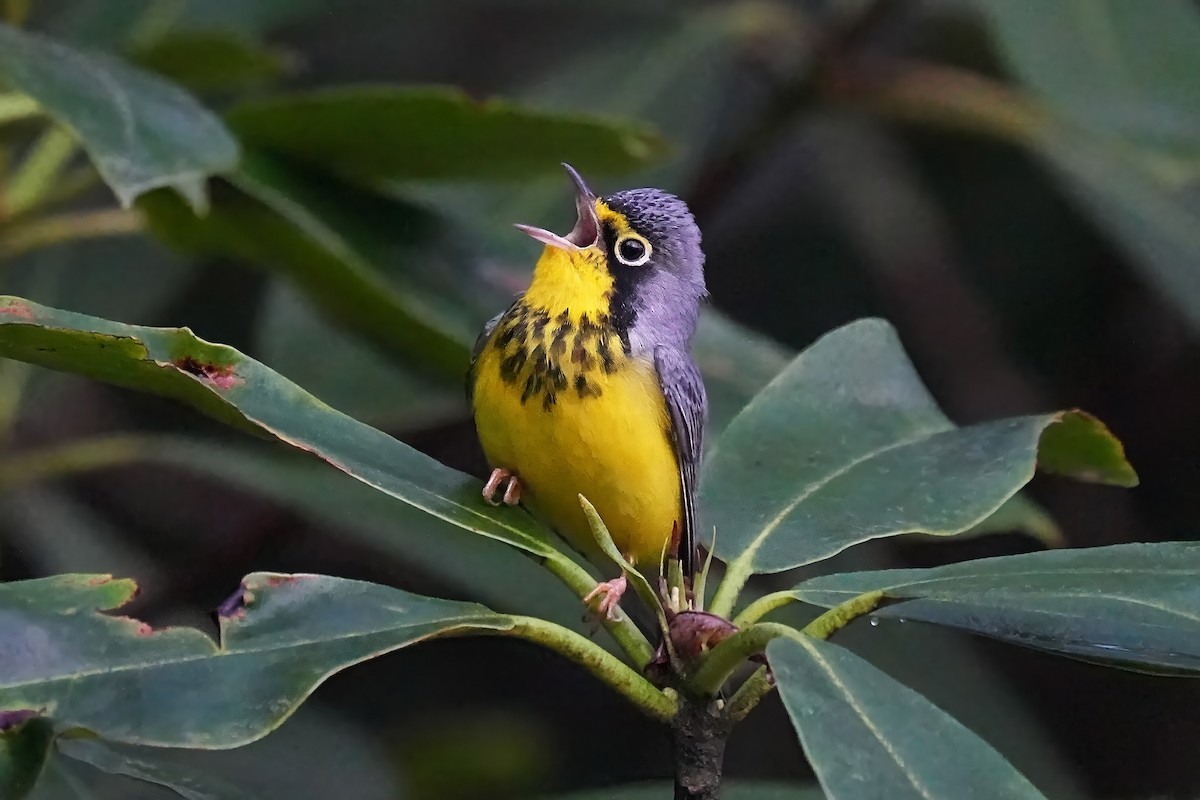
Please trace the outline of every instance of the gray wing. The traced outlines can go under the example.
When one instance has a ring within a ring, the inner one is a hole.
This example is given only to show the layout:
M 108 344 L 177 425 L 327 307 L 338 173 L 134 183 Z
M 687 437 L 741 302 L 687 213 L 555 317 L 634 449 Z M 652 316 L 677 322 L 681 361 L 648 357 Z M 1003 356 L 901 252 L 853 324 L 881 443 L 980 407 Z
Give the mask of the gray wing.
M 475 380 L 475 365 L 488 340 L 498 324 L 508 311 L 501 312 L 489 320 L 487 322 L 473 345 L 469 366 L 465 378 L 465 387 L 468 406 L 472 403 Z
M 671 346 L 658 346 L 654 352 L 654 360 L 670 417 L 673 444 L 680 472 L 683 503 L 683 516 L 679 555 L 685 576 L 690 575 L 696 567 L 696 550 L 698 537 L 695 501 L 698 475 L 703 449 L 703 435 L 707 414 L 707 401 L 705 389 L 699 370 L 687 352 Z

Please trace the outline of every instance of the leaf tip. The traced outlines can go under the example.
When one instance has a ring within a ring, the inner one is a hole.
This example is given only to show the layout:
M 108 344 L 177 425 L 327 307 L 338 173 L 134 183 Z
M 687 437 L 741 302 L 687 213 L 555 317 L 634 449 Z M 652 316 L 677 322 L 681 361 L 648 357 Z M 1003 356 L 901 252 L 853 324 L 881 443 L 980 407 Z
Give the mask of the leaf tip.
M 1138 475 L 1126 457 L 1123 443 L 1096 417 L 1077 408 L 1060 412 L 1042 434 L 1038 446 L 1038 466 L 1046 472 L 1065 475 L 1080 480 L 1131 488 L 1139 484 Z

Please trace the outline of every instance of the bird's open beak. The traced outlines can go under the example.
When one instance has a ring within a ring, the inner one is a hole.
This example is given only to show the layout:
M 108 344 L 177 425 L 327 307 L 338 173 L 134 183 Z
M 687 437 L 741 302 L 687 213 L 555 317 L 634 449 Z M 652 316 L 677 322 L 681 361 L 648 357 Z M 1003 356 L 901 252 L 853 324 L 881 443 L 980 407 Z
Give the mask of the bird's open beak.
M 572 252 L 583 250 L 596 245 L 599 240 L 599 222 L 596 214 L 595 205 L 596 198 L 575 169 L 565 162 L 563 166 L 574 183 L 576 194 L 577 221 L 571 232 L 564 237 L 540 228 L 516 223 L 517 228 L 536 240 L 548 245 Z

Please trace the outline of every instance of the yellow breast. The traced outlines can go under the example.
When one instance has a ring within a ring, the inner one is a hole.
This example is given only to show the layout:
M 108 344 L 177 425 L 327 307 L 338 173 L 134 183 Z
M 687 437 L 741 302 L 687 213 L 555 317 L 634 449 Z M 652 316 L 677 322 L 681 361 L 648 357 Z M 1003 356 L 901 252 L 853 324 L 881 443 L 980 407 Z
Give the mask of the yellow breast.
M 664 546 L 681 518 L 680 478 L 669 436 L 669 419 L 653 364 L 625 355 L 622 342 L 598 304 L 575 302 L 575 308 L 535 306 L 537 281 L 525 298 L 499 323 L 476 361 L 472 396 L 477 430 L 490 466 L 510 469 L 521 478 L 524 503 L 538 516 L 589 557 L 599 558 L 577 496 L 584 494 L 599 511 L 620 551 L 646 571 L 656 572 Z

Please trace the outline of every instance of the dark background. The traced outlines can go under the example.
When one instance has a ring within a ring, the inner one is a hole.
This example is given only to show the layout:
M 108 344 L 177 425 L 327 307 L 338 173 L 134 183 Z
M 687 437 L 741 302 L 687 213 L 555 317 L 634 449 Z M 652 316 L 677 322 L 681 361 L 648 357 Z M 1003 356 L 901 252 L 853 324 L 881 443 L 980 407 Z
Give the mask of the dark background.
M 1143 484 L 1128 492 L 1039 477 L 1028 493 L 1053 517 L 1067 546 L 1195 538 L 1200 482 L 1200 290 L 1200 133 L 1200 12 L 1185 2 L 983 2 L 574 3 L 545 1 L 137 3 L 36 3 L 33 25 L 94 47 L 131 53 L 179 30 L 234 30 L 286 53 L 286 74 L 259 86 L 202 95 L 216 109 L 237 95 L 355 83 L 456 85 L 481 98 L 499 94 L 545 107 L 610 114 L 656 124 L 676 146 L 673 159 L 641 174 L 588 176 L 600 192 L 653 183 L 690 202 L 704 231 L 712 307 L 792 351 L 849 320 L 877 314 L 894 322 L 918 370 L 949 415 L 960 423 L 1076 406 L 1098 414 L 1124 443 Z M 368 663 L 331 679 L 281 732 L 240 752 L 183 756 L 269 797 L 502 797 L 668 776 L 668 738 L 575 668 L 520 642 L 440 641 Z M 443 596 L 472 594 L 361 532 L 380 528 L 342 477 L 304 470 L 305 479 L 346 499 L 321 510 L 273 500 L 221 471 L 131 464 L 0 491 L 0 577 L 7 580 L 66 571 L 111 572 L 137 577 L 144 589 L 134 611 L 153 621 L 198 624 L 250 570 L 309 571 L 364 578 Z M 457 385 L 432 384 L 334 329 L 277 278 L 232 259 L 186 257 L 143 237 L 59 245 L 0 263 L 0 291 L 123 321 L 188 327 L 267 362 L 329 402 L 464 470 L 483 469 Z M 1200 686 L 1119 672 L 953 635 L 860 624 L 846 640 L 992 741 L 1052 797 L 1193 797 L 1200 793 Z M 566 229 L 572 213 L 565 179 L 536 183 L 395 187 L 458 226 L 446 247 L 467 253 L 468 322 L 475 327 L 495 310 L 496 274 L 521 276 L 536 252 L 506 225 L 519 221 Z M 2 443 L 8 455 L 109 431 L 179 434 L 246 445 L 216 425 L 165 401 L 0 363 L 0 378 L 20 401 Z M 727 763 L 731 777 L 810 778 L 779 701 L 771 699 L 733 737 Z M 1043 546 L 1015 531 L 951 542 L 907 541 L 873 545 L 831 566 L 928 565 Z M 113 781 L 109 797 L 157 796 L 154 790 Z M 1156 24 L 1197 39 L 1191 59 Z M 1017 133 L 1003 120 L 1034 113 L 1047 115 Z M 264 445 L 281 474 L 296 462 Z M 439 535 L 441 529 L 410 514 L 402 522 Z M 109 206 L 110 195 L 96 190 L 81 206 Z

